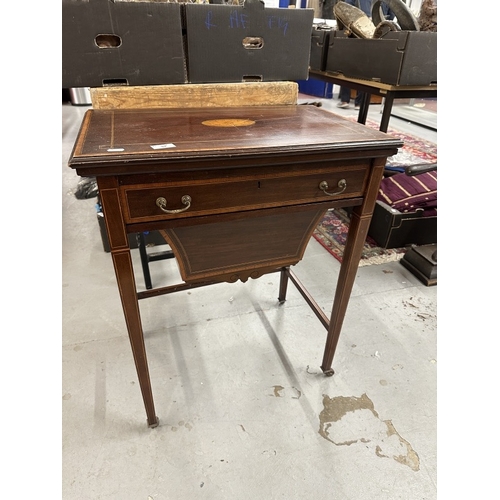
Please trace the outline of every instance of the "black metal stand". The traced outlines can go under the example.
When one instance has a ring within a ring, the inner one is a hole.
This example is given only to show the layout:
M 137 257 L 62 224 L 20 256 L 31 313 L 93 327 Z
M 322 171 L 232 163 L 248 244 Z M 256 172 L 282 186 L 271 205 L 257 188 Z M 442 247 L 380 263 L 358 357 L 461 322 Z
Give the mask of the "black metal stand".
M 136 235 L 138 247 L 140 254 L 141 261 L 144 277 L 146 289 L 152 289 L 152 283 L 150 271 L 149 266 L 149 262 L 161 260 L 170 258 L 174 258 L 174 254 L 172 250 L 165 251 L 152 253 L 148 254 L 146 247 L 144 232 L 141 232 Z

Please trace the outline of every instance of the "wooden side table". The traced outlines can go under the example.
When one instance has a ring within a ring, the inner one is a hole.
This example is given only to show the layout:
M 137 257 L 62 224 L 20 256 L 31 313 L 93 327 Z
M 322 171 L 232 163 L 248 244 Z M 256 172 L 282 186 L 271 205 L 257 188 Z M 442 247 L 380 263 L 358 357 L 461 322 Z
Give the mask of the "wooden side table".
M 82 176 L 95 176 L 98 183 L 118 286 L 149 425 L 158 425 L 149 373 L 138 300 L 220 282 L 244 281 L 271 272 L 281 272 L 279 302 L 285 301 L 288 280 L 297 287 L 328 332 L 321 368 L 326 375 L 333 374 L 332 363 L 387 157 L 397 153 L 402 141 L 313 106 L 286 105 L 244 107 L 87 110 L 68 165 Z M 289 268 L 302 259 L 305 249 L 315 227 L 329 208 L 354 206 L 344 256 L 339 275 L 331 316 L 327 317 Z M 184 282 L 177 285 L 137 292 L 127 234 L 160 229 L 174 252 Z

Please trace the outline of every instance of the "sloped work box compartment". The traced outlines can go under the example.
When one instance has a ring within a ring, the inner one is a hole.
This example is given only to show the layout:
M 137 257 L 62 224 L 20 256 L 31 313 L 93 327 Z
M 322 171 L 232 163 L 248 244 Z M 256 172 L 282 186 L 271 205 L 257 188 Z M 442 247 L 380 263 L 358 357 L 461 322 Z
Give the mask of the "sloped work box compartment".
M 308 75 L 312 27 L 314 14 L 313 9 L 291 9 L 265 8 L 264 3 L 259 0 L 247 0 L 243 6 L 215 4 L 184 4 L 185 12 L 187 51 L 188 77 L 190 83 L 197 83 L 257 81 L 279 81 L 307 79 Z
M 186 74 L 181 21 L 181 5 L 176 3 L 156 2 L 133 2 L 102 0 L 62 0 L 62 88 L 83 87 L 99 87 L 107 85 L 145 85 L 186 83 Z
M 437 32 L 402 31 L 396 32 L 390 32 L 382 39 L 363 39 L 346 37 L 345 33 L 336 31 L 335 36 L 330 35 L 326 67 L 326 71 L 342 74 L 347 77 L 376 81 L 383 83 L 395 85 L 426 85 L 437 84 Z
M 437 215 L 433 216 L 423 216 L 423 210 L 417 210 L 413 212 L 404 213 L 391 207 L 383 202 L 377 200 L 369 230 L 368 235 L 376 241 L 377 245 L 383 248 L 397 248 L 407 246 L 413 244 L 418 245 L 433 244 L 437 242 Z

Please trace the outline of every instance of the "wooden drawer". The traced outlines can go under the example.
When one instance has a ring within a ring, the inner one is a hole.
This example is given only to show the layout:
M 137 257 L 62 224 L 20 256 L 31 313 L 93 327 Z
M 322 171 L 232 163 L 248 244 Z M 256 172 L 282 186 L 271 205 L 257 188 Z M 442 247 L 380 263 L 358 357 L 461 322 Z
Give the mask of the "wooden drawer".
M 139 222 L 214 214 L 300 204 L 359 197 L 363 195 L 369 164 L 365 164 L 317 170 L 306 174 L 300 171 L 287 172 L 285 167 L 278 173 L 274 174 L 231 177 L 217 177 L 199 180 L 177 181 L 143 185 L 122 186 L 120 190 L 127 222 Z M 180 211 L 175 213 L 166 213 L 156 203 L 161 198 L 166 200 L 164 207 L 167 210 Z M 333 196 L 325 193 L 319 185 L 325 182 L 329 185 L 325 190 Z M 183 204 L 182 199 L 187 196 L 191 199 Z

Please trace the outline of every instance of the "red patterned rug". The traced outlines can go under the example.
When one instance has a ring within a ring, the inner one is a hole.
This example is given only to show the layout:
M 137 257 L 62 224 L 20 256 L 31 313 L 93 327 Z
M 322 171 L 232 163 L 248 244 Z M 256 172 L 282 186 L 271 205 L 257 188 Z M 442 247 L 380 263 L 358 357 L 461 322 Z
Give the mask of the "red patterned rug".
M 327 212 L 314 231 L 313 236 L 324 248 L 341 263 L 343 255 L 349 227 L 349 215 L 342 209 L 332 209 Z M 403 257 L 407 248 L 386 249 L 380 248 L 372 238 L 368 236 L 365 242 L 359 266 L 364 266 L 376 264 L 381 264 L 398 260 Z
M 327 212 L 314 231 L 313 236 L 322 246 L 340 262 L 342 261 L 349 224 L 349 215 L 343 209 L 333 209 Z M 397 154 L 388 159 L 387 166 L 395 168 L 421 163 L 437 163 L 437 148 L 436 144 L 424 140 L 393 129 L 389 128 L 387 134 L 403 139 L 404 145 Z M 378 246 L 372 238 L 367 237 L 359 266 L 365 266 L 375 264 L 380 264 L 399 260 L 406 253 L 406 248 L 384 249 Z M 377 130 L 379 125 L 368 119 L 366 125 Z
M 390 135 L 401 139 L 404 143 L 403 147 L 399 149 L 398 153 L 392 157 L 388 158 L 387 165 L 393 167 L 402 167 L 422 163 L 437 163 L 437 145 L 428 141 L 415 137 L 393 129 L 389 128 L 387 133 Z M 366 124 L 372 128 L 378 129 L 378 125 L 374 122 L 368 123 L 368 120 Z

